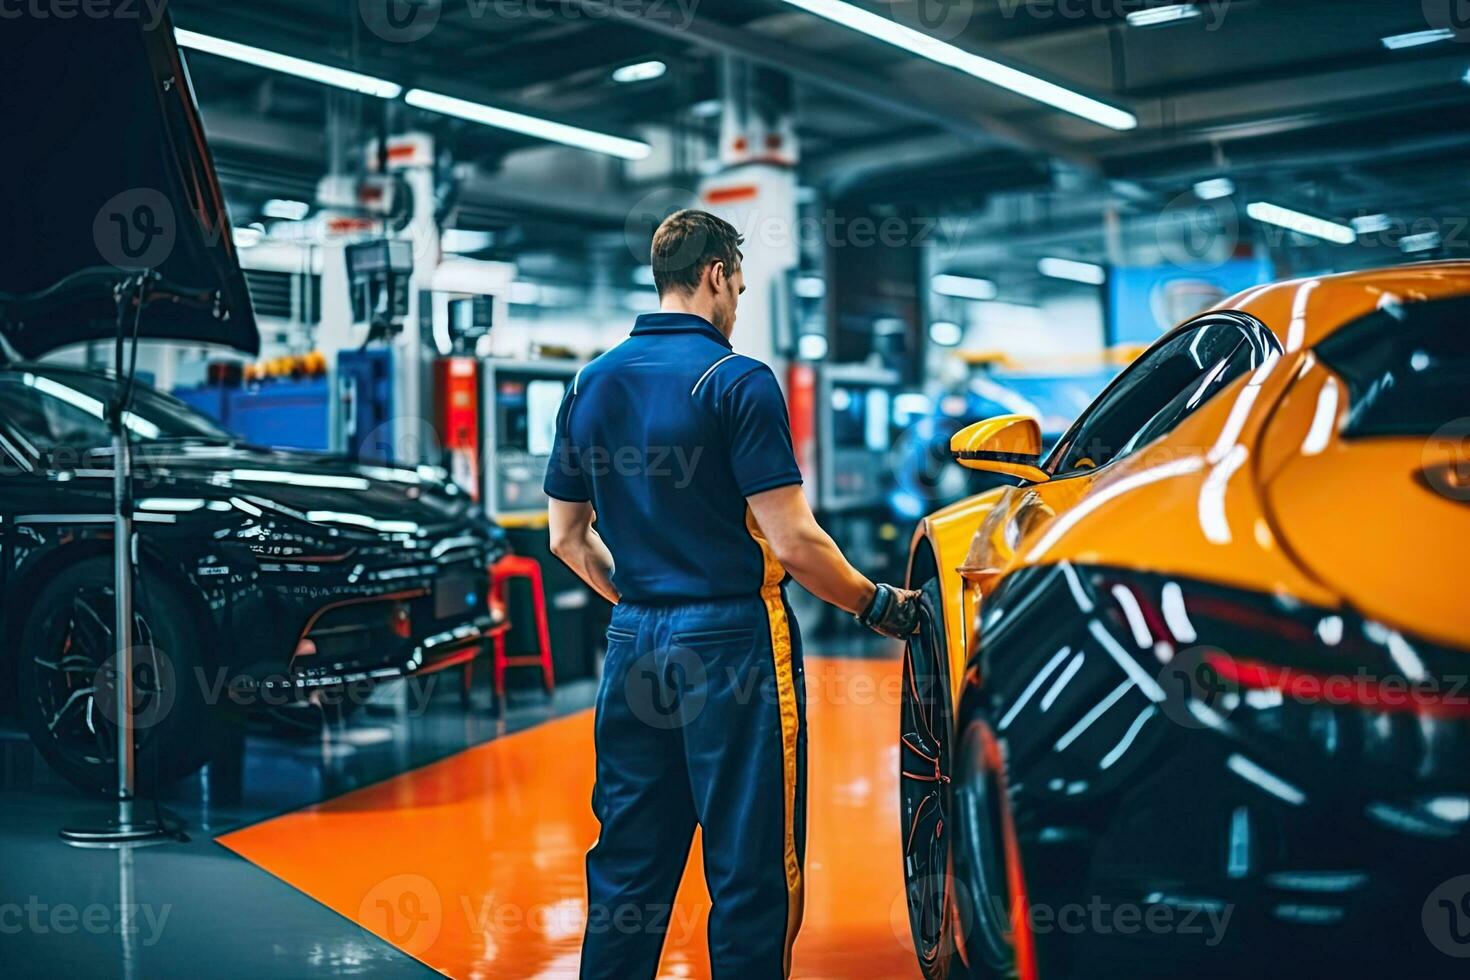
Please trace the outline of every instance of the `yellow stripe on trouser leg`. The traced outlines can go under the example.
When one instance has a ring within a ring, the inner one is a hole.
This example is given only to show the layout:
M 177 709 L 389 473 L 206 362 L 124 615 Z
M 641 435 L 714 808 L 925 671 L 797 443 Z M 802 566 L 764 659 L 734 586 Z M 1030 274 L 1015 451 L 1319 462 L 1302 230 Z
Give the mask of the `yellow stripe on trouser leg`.
M 795 823 L 797 801 L 799 716 L 792 659 L 793 653 L 790 630 L 781 588 L 786 573 L 757 524 L 752 513 L 747 509 L 746 522 L 748 530 L 761 549 L 764 563 L 764 573 L 761 596 L 766 608 L 772 649 L 782 731 L 785 824 L 785 876 L 788 894 L 788 908 L 784 968 L 786 977 L 791 975 L 793 946 L 802 921 L 804 902 L 803 870 L 797 853 Z

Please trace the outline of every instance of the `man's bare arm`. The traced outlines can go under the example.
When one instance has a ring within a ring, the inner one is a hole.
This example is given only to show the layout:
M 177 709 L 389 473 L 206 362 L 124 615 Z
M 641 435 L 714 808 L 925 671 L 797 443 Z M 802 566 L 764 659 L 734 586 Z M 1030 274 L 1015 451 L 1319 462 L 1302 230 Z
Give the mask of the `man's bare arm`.
M 778 488 L 752 495 L 746 499 L 755 519 L 777 558 L 796 581 L 819 598 L 854 614 L 866 609 L 874 597 L 875 585 L 851 565 L 831 538 L 818 524 L 799 485 Z
M 613 556 L 592 526 L 595 516 L 590 502 L 573 503 L 552 498 L 549 503 L 550 550 L 595 591 L 615 605 L 621 597 L 612 582 Z

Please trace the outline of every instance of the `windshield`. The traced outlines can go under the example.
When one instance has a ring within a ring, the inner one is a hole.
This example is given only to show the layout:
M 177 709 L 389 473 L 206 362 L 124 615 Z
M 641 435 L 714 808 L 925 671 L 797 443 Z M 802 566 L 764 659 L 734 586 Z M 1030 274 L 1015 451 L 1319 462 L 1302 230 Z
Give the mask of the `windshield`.
M 0 418 L 18 430 L 35 448 L 43 452 L 60 448 L 85 449 L 109 446 L 111 438 L 105 419 L 105 407 L 114 390 L 114 381 L 105 375 L 76 371 L 39 371 L 9 370 L 0 373 Z M 140 384 L 134 390 L 133 405 L 125 420 L 134 440 L 145 442 L 177 440 L 231 441 L 231 435 L 184 403 Z

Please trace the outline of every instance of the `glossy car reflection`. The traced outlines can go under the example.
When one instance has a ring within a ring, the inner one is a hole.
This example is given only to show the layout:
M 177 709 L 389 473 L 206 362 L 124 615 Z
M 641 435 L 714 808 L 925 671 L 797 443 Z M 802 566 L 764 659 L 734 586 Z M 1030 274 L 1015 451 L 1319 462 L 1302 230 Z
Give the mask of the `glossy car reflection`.
M 1452 975 L 1465 964 L 1443 950 L 1470 941 L 1470 917 L 1428 900 L 1439 884 L 1470 867 L 1470 648 L 1463 566 L 1470 538 L 1470 263 L 1439 263 L 1281 283 L 1241 295 L 1173 330 L 1109 385 L 1043 461 L 1035 425 L 1022 418 L 991 420 L 955 436 L 961 462 L 1021 480 L 941 510 L 921 522 L 911 550 L 910 583 L 925 589 L 934 610 L 931 628 L 908 646 L 903 714 L 901 799 L 910 921 L 927 977 Z
M 139 585 L 136 622 L 139 778 L 144 787 L 177 778 L 202 762 L 220 725 L 247 710 L 288 707 L 307 701 L 358 704 L 370 685 L 382 679 L 427 673 L 471 659 L 504 618 L 488 604 L 487 568 L 506 551 L 503 534 L 440 470 L 357 465 L 348 459 L 243 446 L 178 400 L 141 388 L 128 423 L 136 444 Z M 111 450 L 102 415 L 113 381 L 92 372 L 22 365 L 0 367 L 0 618 L 6 670 L 0 689 L 50 763 L 80 787 L 106 790 L 113 779 L 112 687 L 107 666 L 112 655 Z

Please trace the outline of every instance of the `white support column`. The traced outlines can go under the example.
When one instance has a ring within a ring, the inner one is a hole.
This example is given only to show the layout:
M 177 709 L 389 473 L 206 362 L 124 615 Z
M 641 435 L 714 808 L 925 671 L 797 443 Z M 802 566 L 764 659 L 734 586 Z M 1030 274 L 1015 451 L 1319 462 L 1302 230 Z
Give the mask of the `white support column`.
M 724 169 L 700 183 L 701 206 L 732 223 L 745 238 L 743 267 L 746 289 L 733 339 L 736 350 L 768 363 L 785 385 L 788 354 L 794 344 L 787 276 L 799 263 L 799 237 L 796 167 L 797 146 L 791 118 L 790 82 L 782 76 L 727 58 L 722 72 L 723 102 L 720 159 Z

